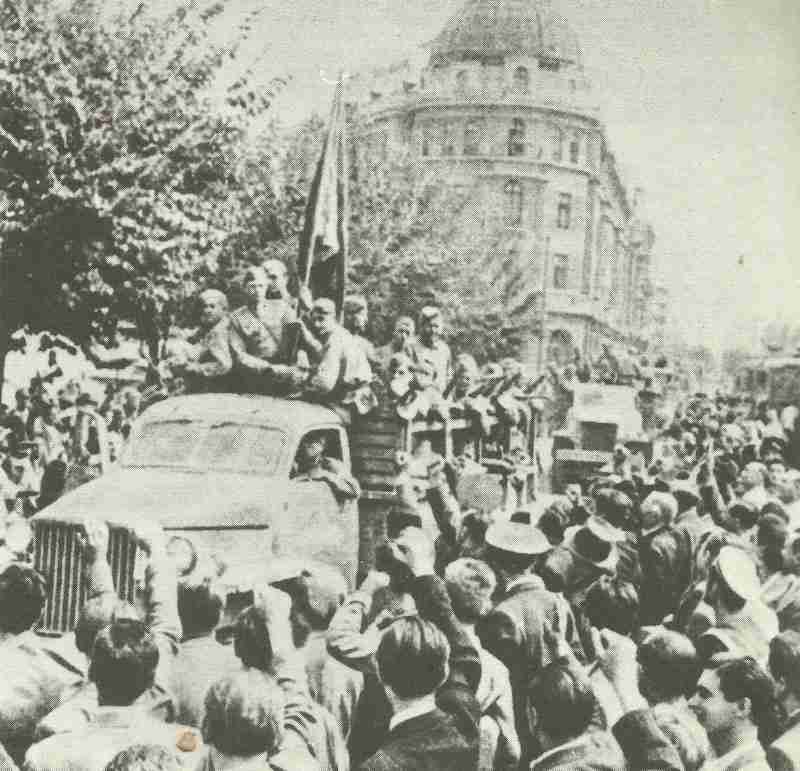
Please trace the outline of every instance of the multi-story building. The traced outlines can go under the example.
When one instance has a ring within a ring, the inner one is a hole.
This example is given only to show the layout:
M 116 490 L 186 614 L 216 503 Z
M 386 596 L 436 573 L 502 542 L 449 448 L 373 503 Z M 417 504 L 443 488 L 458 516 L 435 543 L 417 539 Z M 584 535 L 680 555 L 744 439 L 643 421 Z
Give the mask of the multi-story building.
M 594 356 L 602 343 L 644 347 L 643 323 L 648 314 L 650 271 L 654 235 L 651 227 L 639 217 L 637 195 L 630 196 L 622 182 L 585 74 L 578 40 L 566 21 L 551 11 L 544 0 L 469 0 L 429 45 L 424 62 L 416 69 L 411 61 L 394 64 L 353 82 L 350 97 L 365 118 L 364 141 L 374 148 L 376 144 L 410 151 L 426 167 L 436 169 L 446 183 L 469 187 L 483 211 L 497 211 L 507 236 L 501 243 L 530 276 L 531 292 L 545 289 L 539 315 L 546 322 L 532 325 L 524 357 L 530 364 L 558 351 L 563 359 L 576 347 Z

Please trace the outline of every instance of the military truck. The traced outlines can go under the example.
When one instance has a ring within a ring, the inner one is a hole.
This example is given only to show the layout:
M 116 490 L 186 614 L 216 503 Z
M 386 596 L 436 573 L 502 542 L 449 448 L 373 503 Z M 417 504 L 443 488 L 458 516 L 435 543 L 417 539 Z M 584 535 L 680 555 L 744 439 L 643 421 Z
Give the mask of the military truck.
M 296 576 L 299 559 L 336 565 L 351 585 L 374 563 L 375 547 L 384 538 L 386 514 L 395 499 L 396 453 L 412 453 L 422 439 L 430 442 L 433 449 L 452 459 L 456 445 L 489 468 L 493 464 L 479 428 L 471 418 L 404 421 L 387 405 L 347 426 L 338 412 L 320 405 L 259 395 L 205 394 L 173 397 L 147 408 L 136 422 L 117 466 L 104 476 L 75 490 L 33 517 L 35 567 L 46 577 L 51 590 L 39 627 L 40 633 L 58 635 L 73 629 L 85 595 L 79 539 L 82 523 L 88 515 L 104 518 L 110 529 L 109 559 L 117 591 L 125 599 L 136 602 L 142 586 L 145 559 L 130 530 L 144 519 L 162 524 L 168 539 L 167 547 L 180 573 L 189 573 L 199 559 L 215 559 L 228 597 L 245 595 L 256 585 Z M 293 472 L 299 446 L 311 432 L 325 434 L 328 456 L 339 460 L 359 481 L 364 491 L 359 501 L 337 499 L 328 483 L 298 479 Z
M 648 464 L 652 455 L 652 443 L 644 435 L 642 429 L 642 417 L 636 405 L 636 389 L 632 387 L 597 383 L 575 385 L 573 404 L 568 414 L 565 429 L 553 433 L 552 458 L 552 492 L 561 492 L 570 483 L 580 481 L 612 462 L 614 449 L 619 444 L 623 444 L 631 453 L 641 453 Z

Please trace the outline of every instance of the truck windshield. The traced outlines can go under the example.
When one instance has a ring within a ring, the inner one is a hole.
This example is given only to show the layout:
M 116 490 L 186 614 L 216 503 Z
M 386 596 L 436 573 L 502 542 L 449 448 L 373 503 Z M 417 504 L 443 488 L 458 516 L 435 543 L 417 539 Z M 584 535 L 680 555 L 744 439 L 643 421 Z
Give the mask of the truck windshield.
M 285 452 L 287 438 L 284 432 L 272 427 L 247 425 L 227 422 L 212 424 L 186 420 L 172 420 L 144 424 L 126 449 L 122 462 L 125 467 L 161 467 L 196 470 L 256 472 L 267 475 L 275 475 Z

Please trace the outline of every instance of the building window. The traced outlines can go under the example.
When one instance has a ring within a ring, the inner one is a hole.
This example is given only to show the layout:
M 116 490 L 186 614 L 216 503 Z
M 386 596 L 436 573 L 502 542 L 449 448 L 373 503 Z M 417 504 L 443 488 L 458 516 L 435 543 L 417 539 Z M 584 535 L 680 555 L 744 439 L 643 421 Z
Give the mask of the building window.
M 509 156 L 521 156 L 525 154 L 526 150 L 526 130 L 524 121 L 520 119 L 513 119 L 511 127 L 508 136 L 508 149 L 507 151 Z
M 507 181 L 504 187 L 505 201 L 505 207 L 504 222 L 507 227 L 519 227 L 522 222 L 523 200 L 523 194 L 521 182 L 515 179 Z
M 561 162 L 563 158 L 562 145 L 563 147 L 563 135 L 561 130 L 556 126 L 551 126 L 550 131 L 551 156 L 553 161 Z
M 483 130 L 482 121 L 475 119 L 467 121 L 464 130 L 464 140 L 463 155 L 479 155 Z
M 580 147 L 578 139 L 573 139 L 570 143 L 570 162 L 573 164 L 578 164 L 580 159 Z
M 569 272 L 569 256 L 561 254 L 554 255 L 553 270 L 553 276 L 552 285 L 554 289 L 559 289 L 564 290 L 568 288 Z
M 448 123 L 443 126 L 442 145 L 441 153 L 445 156 L 451 156 L 455 154 L 455 128 L 452 124 Z
M 562 229 L 569 229 L 571 224 L 572 195 L 568 193 L 560 193 L 558 199 L 557 226 Z
M 468 89 L 469 83 L 469 74 L 466 70 L 462 70 L 457 73 L 455 83 L 456 93 L 462 95 L 466 93 Z
M 513 87 L 514 91 L 524 93 L 529 91 L 530 80 L 528 68 L 521 66 L 515 69 L 513 76 Z

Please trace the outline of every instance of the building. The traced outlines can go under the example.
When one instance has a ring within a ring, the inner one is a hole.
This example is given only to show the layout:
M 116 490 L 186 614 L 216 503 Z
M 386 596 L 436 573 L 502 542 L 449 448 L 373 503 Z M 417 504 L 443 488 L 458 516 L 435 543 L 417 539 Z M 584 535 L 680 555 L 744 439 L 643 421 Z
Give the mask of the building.
M 428 168 L 436 168 L 447 183 L 469 188 L 483 211 L 497 212 L 506 236 L 502 247 L 525 267 L 532 293 L 546 288 L 537 310 L 539 323 L 532 322 L 524 353 L 527 362 L 541 365 L 543 357 L 566 359 L 576 347 L 595 356 L 603 344 L 645 348 L 644 321 L 649 317 L 650 279 L 654 232 L 641 217 L 640 192 L 630 196 L 622 182 L 584 71 L 579 43 L 567 22 L 552 11 L 545 0 L 469 0 L 425 50 L 423 62 L 397 62 L 352 82 L 350 98 L 365 119 L 362 140 L 371 148 L 403 147 Z

